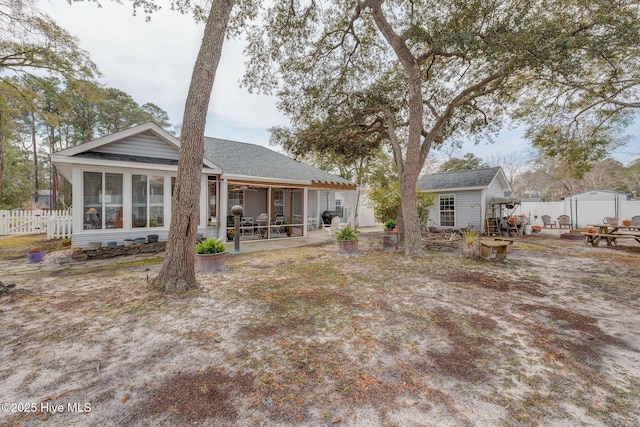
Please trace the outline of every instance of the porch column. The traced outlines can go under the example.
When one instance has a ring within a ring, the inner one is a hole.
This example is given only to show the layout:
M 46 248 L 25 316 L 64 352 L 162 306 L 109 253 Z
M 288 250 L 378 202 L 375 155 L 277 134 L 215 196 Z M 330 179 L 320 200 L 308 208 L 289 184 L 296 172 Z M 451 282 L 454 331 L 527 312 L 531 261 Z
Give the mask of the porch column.
M 303 233 L 303 237 L 307 237 L 308 235 L 308 223 L 307 219 L 308 215 L 308 188 L 304 186 L 303 191 L 303 202 L 302 211 Z
M 219 220 L 218 239 L 226 242 L 227 215 L 228 203 L 228 182 L 226 178 L 222 178 L 219 182 L 219 208 L 218 212 Z

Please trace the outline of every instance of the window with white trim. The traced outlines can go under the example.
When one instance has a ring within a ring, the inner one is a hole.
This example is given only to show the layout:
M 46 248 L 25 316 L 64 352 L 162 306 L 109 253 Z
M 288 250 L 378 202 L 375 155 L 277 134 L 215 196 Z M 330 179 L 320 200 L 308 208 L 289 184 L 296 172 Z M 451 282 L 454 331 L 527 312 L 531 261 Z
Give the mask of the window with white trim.
M 440 226 L 455 226 L 455 195 L 442 195 L 439 197 L 440 213 Z

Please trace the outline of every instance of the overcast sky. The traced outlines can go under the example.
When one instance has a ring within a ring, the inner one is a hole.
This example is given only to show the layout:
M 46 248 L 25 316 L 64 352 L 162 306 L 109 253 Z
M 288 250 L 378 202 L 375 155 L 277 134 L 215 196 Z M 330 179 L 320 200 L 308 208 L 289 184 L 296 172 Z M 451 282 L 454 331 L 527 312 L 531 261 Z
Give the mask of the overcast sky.
M 200 43 L 204 26 L 195 24 L 191 16 L 185 16 L 172 11 L 166 6 L 153 15 L 150 22 L 146 22 L 143 14 L 133 17 L 130 3 L 122 5 L 106 0 L 100 8 L 92 2 L 74 2 L 71 6 L 64 0 L 49 0 L 39 2 L 41 9 L 50 15 L 57 23 L 79 39 L 81 48 L 87 51 L 102 73 L 101 82 L 107 86 L 119 89 L 129 94 L 140 104 L 151 102 L 168 112 L 172 124 L 180 125 L 193 65 Z M 206 136 L 258 144 L 268 146 L 269 135 L 268 128 L 288 124 L 287 118 L 277 110 L 275 97 L 251 94 L 238 86 L 246 60 L 242 54 L 241 41 L 226 41 L 218 69 L 207 119 Z M 483 159 L 495 153 L 507 153 L 526 149 L 528 144 L 522 139 L 522 129 L 504 131 L 494 144 L 466 145 L 454 154 L 459 157 L 470 151 Z M 640 123 L 636 123 L 631 130 L 636 136 L 631 145 L 616 152 L 615 157 L 624 163 L 640 156 Z

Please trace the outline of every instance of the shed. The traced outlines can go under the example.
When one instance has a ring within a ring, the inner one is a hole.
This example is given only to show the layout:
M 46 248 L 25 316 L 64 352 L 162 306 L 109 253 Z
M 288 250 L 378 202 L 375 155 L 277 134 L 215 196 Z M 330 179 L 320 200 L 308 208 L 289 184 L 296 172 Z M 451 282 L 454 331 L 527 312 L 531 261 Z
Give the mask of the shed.
M 419 179 L 417 186 L 418 191 L 434 193 L 436 197 L 434 206 L 430 213 L 430 224 L 443 228 L 459 228 L 471 226 L 484 232 L 484 218 L 492 215 L 492 206 L 493 200 L 507 196 L 511 194 L 511 187 L 501 167 L 487 168 L 425 175 Z

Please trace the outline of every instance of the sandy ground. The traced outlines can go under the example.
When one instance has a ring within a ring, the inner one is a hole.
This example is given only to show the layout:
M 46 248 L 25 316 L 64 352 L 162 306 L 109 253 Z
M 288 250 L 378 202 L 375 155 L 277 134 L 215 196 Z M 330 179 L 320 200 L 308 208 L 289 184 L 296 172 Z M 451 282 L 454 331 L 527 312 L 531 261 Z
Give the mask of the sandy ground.
M 0 250 L 0 282 L 16 286 L 0 290 L 1 350 L 0 387 L 1 425 L 156 426 L 160 425 L 299 426 L 521 426 L 539 425 L 640 426 L 640 245 L 594 248 L 548 236 L 517 239 L 504 262 L 469 260 L 446 246 L 415 259 L 381 251 L 381 235 L 364 236 L 358 255 L 339 255 L 335 244 L 232 256 L 224 273 L 197 276 L 202 287 L 182 297 L 149 292 L 145 284 L 159 269 L 161 257 L 152 255 L 66 264 L 67 252 L 49 253 L 44 264 L 26 264 L 17 251 Z

